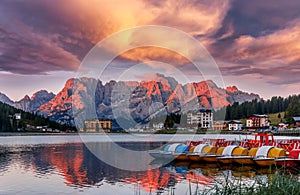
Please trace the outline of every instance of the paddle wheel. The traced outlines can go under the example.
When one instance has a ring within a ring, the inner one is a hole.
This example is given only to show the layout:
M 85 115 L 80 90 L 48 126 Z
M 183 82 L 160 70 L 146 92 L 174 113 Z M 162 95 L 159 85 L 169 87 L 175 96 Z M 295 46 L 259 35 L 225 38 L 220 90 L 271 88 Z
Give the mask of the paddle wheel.
M 278 146 L 284 149 L 288 152 L 292 151 L 294 149 L 299 149 L 300 143 L 299 145 L 299 140 L 279 140 L 278 142 Z
M 272 146 L 282 148 L 287 152 L 289 152 L 294 149 L 300 149 L 300 140 L 291 139 L 287 140 L 277 140 L 275 141 L 273 134 L 264 132 L 260 132 L 256 134 L 254 139 L 252 140 L 246 140 L 245 142 L 241 142 L 239 145 L 242 147 L 254 148 L 258 148 L 262 146 Z
M 273 134 L 262 132 L 260 132 L 256 134 L 254 140 L 247 140 L 247 144 L 249 148 L 255 148 L 263 146 L 275 146 L 276 144 L 275 140 L 274 139 Z

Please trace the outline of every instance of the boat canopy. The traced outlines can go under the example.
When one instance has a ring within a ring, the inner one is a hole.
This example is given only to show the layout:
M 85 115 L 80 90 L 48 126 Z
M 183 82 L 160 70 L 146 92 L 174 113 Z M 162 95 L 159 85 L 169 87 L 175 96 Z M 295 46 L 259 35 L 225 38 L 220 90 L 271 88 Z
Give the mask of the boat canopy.
M 177 146 L 175 150 L 175 153 L 187 153 L 189 149 L 189 147 L 188 146 L 184 144 L 181 144 Z
M 231 146 L 226 146 L 223 151 L 222 154 L 222 155 L 227 156 L 233 155 L 232 154 L 233 150 L 239 146 L 235 145 L 229 145 Z
M 185 145 L 181 143 L 173 143 L 175 144 L 171 144 L 168 149 L 168 152 L 175 152 L 176 148 L 180 145 Z
M 202 153 L 202 151 L 204 147 L 208 146 L 208 144 L 204 143 L 206 144 L 200 144 L 195 147 L 193 151 L 195 153 Z
M 263 146 L 259 148 L 256 153 L 256 157 L 268 157 L 268 152 L 269 154 L 270 149 L 275 148 L 272 146 Z
M 165 146 L 163 150 L 164 152 L 168 152 L 170 145 L 171 144 L 169 144 Z
M 275 141 L 274 138 L 273 134 L 268 133 L 264 131 L 260 132 L 258 132 L 255 136 L 255 141 L 262 143 L 263 145 L 267 145 L 268 146 L 269 144 L 274 142 Z

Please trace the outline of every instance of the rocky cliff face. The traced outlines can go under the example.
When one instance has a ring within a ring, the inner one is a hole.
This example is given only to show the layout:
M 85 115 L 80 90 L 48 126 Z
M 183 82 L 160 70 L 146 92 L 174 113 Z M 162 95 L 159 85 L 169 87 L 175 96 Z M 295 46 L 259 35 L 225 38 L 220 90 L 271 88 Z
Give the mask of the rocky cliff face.
M 14 102 L 13 106 L 16 108 L 23 110 L 27 112 L 30 112 L 30 101 L 31 101 L 29 96 L 27 95 L 25 95 L 20 101 Z
M 92 90 L 96 88 L 97 84 L 97 80 L 88 78 L 82 78 L 80 79 L 69 79 L 66 83 L 63 89 L 52 99 L 38 108 L 37 113 L 42 115 L 62 124 L 74 125 L 74 119 L 73 115 L 75 114 L 77 118 L 82 117 L 85 119 L 91 119 L 92 115 L 88 114 L 85 110 L 91 110 L 95 108 L 95 95 L 93 95 Z M 82 116 L 76 115 L 77 112 L 85 115 Z M 87 115 L 84 114 L 87 113 Z
M 39 107 L 48 102 L 55 97 L 55 94 L 52 93 L 45 90 L 41 90 L 37 92 L 32 95 L 30 99 L 30 108 L 29 106 L 30 111 L 36 111 Z
M 0 101 L 6 102 L 25 111 L 36 112 L 57 122 L 72 125 L 79 124 L 81 127 L 83 120 L 88 119 L 100 118 L 107 119 L 119 119 L 126 122 L 130 119 L 137 123 L 149 120 L 153 116 L 163 113 L 182 113 L 203 108 L 217 109 L 237 102 L 241 103 L 247 101 L 251 101 L 255 99 L 260 99 L 259 95 L 246 93 L 239 90 L 234 86 L 224 89 L 219 87 L 212 81 L 205 81 L 194 83 L 190 83 L 183 85 L 179 84 L 175 79 L 158 74 L 156 80 L 138 82 L 118 81 L 111 81 L 105 84 L 98 80 L 90 78 L 70 79 L 67 81 L 64 87 L 56 96 L 52 93 L 42 90 L 32 95 L 32 97 L 26 96 L 21 100 L 17 102 L 13 102 L 3 94 L 0 94 Z
M 22 99 L 19 101 L 13 103 L 13 106 L 27 112 L 36 112 L 39 107 L 44 104 L 50 101 L 51 99 L 55 97 L 56 96 L 52 93 L 45 90 L 40 90 L 32 95 L 31 98 L 27 95 Z
M 13 106 L 19 109 L 29 112 L 36 112 L 39 107 L 44 104 L 48 102 L 53 98 L 56 96 L 52 93 L 45 90 L 41 90 L 33 94 L 31 98 L 27 95 L 22 99 L 19 101 L 13 103 Z
M 0 102 L 2 102 L 12 106 L 19 109 L 29 112 L 34 112 L 42 105 L 48 102 L 53 98 L 55 97 L 55 94 L 52 93 L 45 90 L 41 90 L 33 94 L 31 98 L 27 95 L 26 95 L 20 100 L 15 102 L 11 100 L 4 94 L 0 93 Z
M 13 105 L 13 101 L 4 94 L 0 92 L 0 102 L 7 104 L 12 106 Z
M 235 102 L 242 103 L 247 101 L 251 101 L 255 99 L 261 99 L 258 94 L 250 93 L 251 94 L 238 90 L 236 86 L 226 87 L 227 98 L 230 102 L 232 105 Z
M 213 81 L 204 81 L 196 83 L 189 83 L 185 85 L 178 84 L 174 79 L 162 77 L 160 81 L 145 81 L 139 82 L 111 81 L 105 84 L 98 80 L 89 78 L 73 79 L 68 80 L 64 88 L 50 101 L 44 104 L 38 108 L 38 112 L 58 122 L 72 125 L 76 122 L 72 116 L 75 114 L 78 121 L 82 126 L 82 120 L 95 118 L 116 119 L 121 118 L 125 120 L 131 118 L 137 123 L 148 119 L 157 114 L 164 112 L 172 113 L 177 112 L 186 112 L 190 110 L 196 110 L 202 108 L 209 108 L 216 109 L 238 102 L 251 101 L 255 99 L 260 99 L 259 95 L 246 93 L 240 91 L 235 87 L 229 87 L 226 89 L 219 88 Z

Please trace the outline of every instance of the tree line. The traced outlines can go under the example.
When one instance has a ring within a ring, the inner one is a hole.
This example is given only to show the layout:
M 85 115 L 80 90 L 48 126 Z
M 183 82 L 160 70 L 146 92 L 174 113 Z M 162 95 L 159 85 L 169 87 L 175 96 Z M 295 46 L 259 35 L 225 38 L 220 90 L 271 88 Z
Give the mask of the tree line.
M 0 102 L 0 132 L 9 132 L 16 131 L 19 129 L 26 129 L 27 124 L 33 126 L 47 126 L 53 129 L 57 129 L 63 131 L 67 131 L 65 130 L 70 129 L 74 130 L 74 127 L 68 127 L 70 126 L 60 124 L 38 115 L 31 113 L 25 112 L 21 110 Z M 21 113 L 21 118 L 22 119 L 18 120 L 13 116 L 17 113 Z
M 237 120 L 242 119 L 254 114 L 270 114 L 284 112 L 284 116 L 279 116 L 286 120 L 289 124 L 293 124 L 293 117 L 300 116 L 300 95 L 292 95 L 285 98 L 279 96 L 275 96 L 270 99 L 266 100 L 258 100 L 256 99 L 250 102 L 245 102 L 240 104 L 237 102 L 232 105 L 222 108 L 214 112 L 214 121 L 223 120 Z M 160 122 L 164 122 L 164 128 L 172 128 L 176 124 L 180 126 L 185 126 L 187 117 L 186 114 L 180 113 L 182 114 L 174 114 L 172 113 L 165 116 L 153 118 L 150 122 L 150 128 L 154 124 Z
M 300 116 L 300 95 L 294 95 L 286 98 L 280 97 L 275 96 L 268 100 L 257 100 L 257 99 L 250 102 L 245 102 L 241 104 L 237 103 L 237 102 L 232 105 L 225 107 L 224 107 L 219 110 L 215 112 L 215 120 L 229 120 L 233 120 L 245 118 L 250 115 L 255 114 L 269 114 L 281 112 L 285 112 L 285 116 L 283 116 L 288 122 L 292 123 L 292 117 L 296 116 Z

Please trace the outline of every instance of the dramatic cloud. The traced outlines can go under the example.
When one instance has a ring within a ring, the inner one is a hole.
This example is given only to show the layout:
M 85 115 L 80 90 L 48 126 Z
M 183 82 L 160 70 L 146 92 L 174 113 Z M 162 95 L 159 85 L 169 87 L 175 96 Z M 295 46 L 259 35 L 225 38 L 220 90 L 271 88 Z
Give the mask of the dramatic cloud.
M 229 57 L 235 61 L 244 61 L 253 62 L 257 61 L 263 63 L 261 62 L 271 61 L 270 66 L 272 67 L 277 66 L 284 63 L 289 64 L 299 64 L 300 60 L 300 20 L 291 23 L 283 30 L 276 31 L 270 34 L 258 37 L 253 37 L 248 35 L 242 36 L 235 40 L 233 46 L 236 53 L 234 56 Z M 233 49 L 228 49 L 230 53 Z M 273 64 L 276 59 L 277 63 Z
M 1 50 L 0 59 L 0 71 L 5 71 L 22 74 L 30 74 L 45 73 L 50 71 L 65 70 L 76 70 L 79 63 L 79 59 L 71 53 L 66 51 L 48 39 L 37 34 L 31 31 L 24 27 L 20 33 L 20 34 L 10 32 L 8 28 L 4 29 L 0 28 L 0 52 Z
M 254 36 L 260 36 L 264 34 L 268 34 L 274 31 L 284 28 L 287 22 L 292 21 L 299 18 L 300 1 L 296 0 L 289 0 L 288 2 L 279 0 L 266 0 L 262 1 L 260 0 L 244 1 L 236 0 L 232 3 L 232 7 L 230 11 L 227 16 L 227 18 L 233 21 L 237 33 L 241 35 L 250 34 Z
M 221 52 L 219 51 L 218 55 L 221 55 L 217 58 L 226 59 L 227 64 L 221 62 L 223 71 L 232 75 L 240 75 L 259 74 L 265 76 L 271 76 L 265 81 L 276 84 L 282 84 L 299 83 L 300 81 L 299 77 L 300 69 L 300 20 L 296 20 L 288 24 L 284 29 L 276 31 L 270 34 L 257 37 L 255 37 L 248 35 L 241 36 L 233 41 L 229 48 Z
M 42 1 L 35 0 L 21 1 L 4 1 L 1 1 L 1 19 L 0 23 L 2 43 L 0 50 L 2 54 L 0 61 L 2 65 L 1 69 L 7 71 L 23 74 L 35 74 L 44 73 L 57 70 L 73 70 L 77 68 L 81 60 L 91 48 L 92 46 L 111 34 L 120 30 L 141 25 L 164 25 L 180 29 L 192 35 L 201 36 L 200 40 L 204 42 L 208 40 L 208 37 L 214 33 L 219 29 L 229 7 L 228 1 L 216 1 L 212 3 L 193 1 L 187 1 L 175 2 L 170 0 L 157 4 L 153 2 L 135 0 L 131 1 L 99 0 L 95 0 L 87 1 L 83 0 L 63 1 L 50 1 L 46 0 Z M 122 57 L 138 61 L 153 60 L 160 60 L 164 58 L 167 60 L 177 59 L 182 58 L 169 52 L 154 48 L 146 49 L 136 49 Z M 131 37 L 126 44 L 137 41 L 135 37 Z M 164 41 L 158 36 L 158 41 Z
M 278 84 L 287 86 L 291 90 L 296 89 L 299 84 L 300 42 L 300 1 L 296 0 L 287 1 L 273 0 L 260 1 L 218 0 L 213 1 L 185 0 L 180 1 L 168 0 L 164 1 L 154 0 L 74 0 L 70 1 L 64 0 L 0 0 L 0 71 L 13 74 L 26 75 L 50 75 L 59 71 L 76 71 L 82 60 L 94 45 L 105 38 L 121 30 L 142 25 L 159 25 L 176 28 L 187 33 L 206 46 L 209 51 L 216 60 L 224 76 L 234 81 L 234 78 L 244 79 L 243 83 L 246 83 L 247 78 L 255 79 L 259 82 L 263 81 L 276 88 Z M 121 63 L 122 61 L 137 63 L 151 61 L 151 60 L 165 62 L 196 77 L 195 72 L 186 57 L 199 55 L 192 52 L 185 56 L 178 54 L 185 51 L 189 46 L 180 43 L 180 38 L 170 34 L 178 46 L 179 53 L 162 48 L 148 47 L 139 48 L 124 52 L 109 70 L 114 70 L 116 65 L 128 68 L 128 63 Z M 133 44 L 137 42 L 142 42 L 149 38 L 132 34 L 112 45 L 110 50 L 114 50 L 126 44 Z M 152 41 L 165 43 L 161 36 L 155 36 Z

